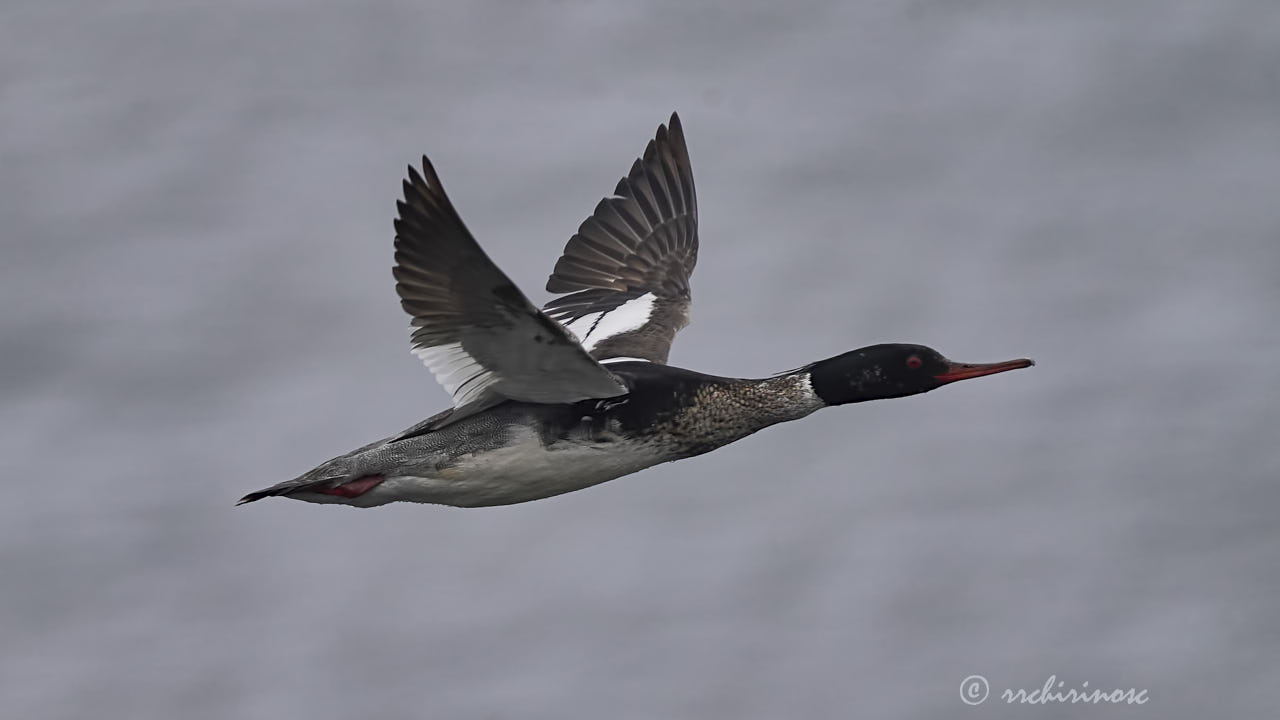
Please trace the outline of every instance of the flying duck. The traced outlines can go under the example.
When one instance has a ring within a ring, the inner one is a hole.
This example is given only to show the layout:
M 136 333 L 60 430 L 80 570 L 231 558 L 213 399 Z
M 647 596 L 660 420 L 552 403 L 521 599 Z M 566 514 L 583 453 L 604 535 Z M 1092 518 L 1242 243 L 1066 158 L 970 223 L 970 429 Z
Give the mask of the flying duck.
M 698 254 L 696 193 L 681 120 L 674 113 L 609 196 L 603 199 L 568 242 L 545 287 L 556 297 L 539 310 L 485 253 L 463 223 L 426 156 L 420 173 L 410 166 L 397 207 L 394 278 L 403 309 L 411 316 L 411 348 L 453 398 L 451 407 L 399 433 L 327 461 L 296 478 L 244 496 L 239 505 L 270 496 L 367 508 L 402 501 L 472 507 L 520 503 L 579 490 L 656 465 L 709 452 L 777 423 L 799 419 L 823 407 L 924 393 L 949 383 L 1032 366 L 1030 358 L 987 364 L 959 364 L 920 344 L 869 345 L 765 379 L 741 379 L 705 374 L 665 364 L 674 335 L 689 322 L 690 279 Z

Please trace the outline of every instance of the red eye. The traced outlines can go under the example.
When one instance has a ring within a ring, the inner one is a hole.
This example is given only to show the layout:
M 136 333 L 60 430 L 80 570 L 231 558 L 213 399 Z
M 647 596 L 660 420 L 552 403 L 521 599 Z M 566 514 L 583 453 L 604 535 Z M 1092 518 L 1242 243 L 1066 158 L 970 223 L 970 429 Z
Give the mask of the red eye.
M 920 368 L 923 364 L 923 362 L 919 356 L 914 355 L 907 357 L 906 364 L 909 369 L 916 369 Z

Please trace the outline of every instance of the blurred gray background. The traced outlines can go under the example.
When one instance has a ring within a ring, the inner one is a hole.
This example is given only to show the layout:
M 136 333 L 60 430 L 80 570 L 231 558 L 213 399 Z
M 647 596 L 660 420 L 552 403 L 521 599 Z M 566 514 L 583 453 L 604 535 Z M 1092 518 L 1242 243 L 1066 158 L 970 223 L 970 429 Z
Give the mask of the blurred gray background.
M 599 718 L 1268 717 L 1280 701 L 1280 453 L 1276 366 L 1280 343 L 1280 7 L 1271 2 L 1003 2 L 661 3 L 140 2 L 6 4 L 0 11 L 0 480 L 0 715 L 11 718 Z M 236 498 L 437 412 L 448 400 L 412 355 L 390 275 L 392 219 L 404 166 L 429 152 L 475 236 L 535 301 L 564 242 L 675 108 L 684 118 L 699 189 L 702 245 L 692 325 L 677 340 L 671 362 L 708 372 L 757 377 L 878 341 L 923 342 L 966 362 L 1035 356 L 1039 367 L 907 399 L 832 409 L 707 455 L 555 499 L 482 511 L 402 504 L 369 511 L 275 500 L 234 509 Z M 1000 690 L 1040 688 L 1051 674 L 1071 687 L 1147 689 L 1146 707 L 1009 707 Z M 973 673 L 988 677 L 992 696 L 976 710 L 961 703 L 959 683 Z

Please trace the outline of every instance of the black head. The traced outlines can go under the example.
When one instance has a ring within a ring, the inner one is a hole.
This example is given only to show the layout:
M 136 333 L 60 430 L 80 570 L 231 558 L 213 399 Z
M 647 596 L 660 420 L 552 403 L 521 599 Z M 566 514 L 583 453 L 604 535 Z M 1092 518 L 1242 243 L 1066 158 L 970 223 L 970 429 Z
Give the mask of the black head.
M 865 347 L 806 366 L 814 392 L 829 405 L 905 396 L 926 392 L 948 383 L 1031 366 L 1035 362 L 1025 358 L 990 364 L 968 364 L 952 362 L 933 349 L 924 346 L 907 344 L 882 344 Z

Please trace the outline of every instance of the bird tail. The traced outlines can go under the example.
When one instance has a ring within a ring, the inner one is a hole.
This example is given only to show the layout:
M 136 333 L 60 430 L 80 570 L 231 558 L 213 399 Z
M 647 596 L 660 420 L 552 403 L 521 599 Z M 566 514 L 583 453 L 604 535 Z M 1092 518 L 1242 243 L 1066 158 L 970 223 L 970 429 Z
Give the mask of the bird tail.
M 236 504 L 237 506 L 257 501 L 267 497 L 292 495 L 298 493 L 316 493 L 350 497 L 351 493 L 342 489 L 359 482 L 362 478 L 354 478 L 343 464 L 336 459 L 325 463 L 298 477 L 245 495 Z M 366 491 L 378 483 L 367 484 Z

